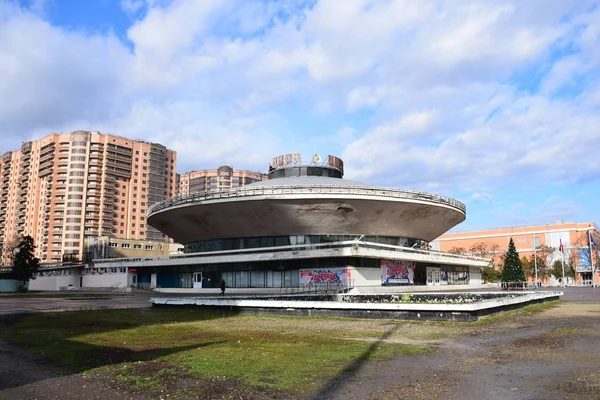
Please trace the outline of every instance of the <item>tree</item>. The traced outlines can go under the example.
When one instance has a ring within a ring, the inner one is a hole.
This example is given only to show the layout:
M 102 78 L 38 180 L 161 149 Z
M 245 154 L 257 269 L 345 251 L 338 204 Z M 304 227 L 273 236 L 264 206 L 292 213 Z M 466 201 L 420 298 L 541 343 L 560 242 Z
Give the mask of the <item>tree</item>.
M 2 245 L 2 253 L 0 257 L 2 266 L 3 265 L 9 266 L 13 265 L 14 255 L 19 243 L 23 239 L 19 236 L 15 235 L 11 237 L 6 238 Z
M 560 260 L 556 260 L 552 265 L 551 270 L 551 274 L 557 279 L 558 279 L 562 280 L 563 272 L 563 264 Z M 575 271 L 573 267 L 570 263 L 566 262 L 564 264 L 564 273 L 565 277 L 569 277 L 574 278 L 575 276 Z
M 467 251 L 462 247 L 452 247 L 452 248 L 448 250 L 448 253 L 454 254 L 461 255 L 467 254 Z
M 491 283 L 500 282 L 501 280 L 501 271 L 495 269 L 491 266 L 481 267 L 481 272 L 483 281 L 487 283 Z
M 14 256 L 12 272 L 12 277 L 19 281 L 25 282 L 34 279 L 39 267 L 39 259 L 34 256 L 35 245 L 32 236 L 24 236 L 17 246 L 17 251 Z
M 509 242 L 509 246 L 504 258 L 504 266 L 502 272 L 502 282 L 525 282 L 525 276 L 522 267 L 521 261 L 517 252 L 512 237 Z
M 531 258 L 526 257 L 522 257 L 521 259 L 521 263 L 523 271 L 526 277 L 530 278 L 534 278 L 535 276 L 535 265 L 533 261 L 533 256 L 529 257 Z

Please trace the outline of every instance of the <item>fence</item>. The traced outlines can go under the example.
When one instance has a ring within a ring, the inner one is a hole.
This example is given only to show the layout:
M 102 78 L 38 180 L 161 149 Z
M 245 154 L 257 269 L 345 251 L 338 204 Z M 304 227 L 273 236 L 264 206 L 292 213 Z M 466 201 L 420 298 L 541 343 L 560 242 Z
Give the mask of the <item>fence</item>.
M 304 284 L 300 283 L 298 287 L 280 287 L 280 293 L 283 294 L 318 293 L 336 293 L 348 291 L 354 287 L 354 280 L 348 280 L 341 282 L 323 282 Z
M 501 289 L 504 290 L 528 290 L 535 289 L 539 287 L 539 283 L 531 282 L 501 282 Z

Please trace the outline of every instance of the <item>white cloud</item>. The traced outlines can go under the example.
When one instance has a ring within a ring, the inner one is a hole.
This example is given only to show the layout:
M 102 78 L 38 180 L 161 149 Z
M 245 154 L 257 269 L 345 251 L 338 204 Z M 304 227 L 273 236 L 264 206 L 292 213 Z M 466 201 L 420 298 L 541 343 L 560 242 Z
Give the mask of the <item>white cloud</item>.
M 57 29 L 27 10 L 6 6 L 0 9 L 0 86 L 2 92 L 0 99 L 0 122 L 5 134 L 26 137 L 34 130 L 47 128 L 69 121 L 84 119 L 110 119 L 127 99 L 131 88 L 129 83 L 131 56 L 123 45 L 113 36 L 88 35 Z
M 574 180 L 591 179 L 600 172 L 600 162 L 594 151 L 599 139 L 600 84 L 597 79 L 600 62 L 600 12 L 585 1 L 453 1 L 451 6 L 442 1 L 377 0 L 313 1 L 121 0 L 121 7 L 138 18 L 126 33 L 131 49 L 112 35 L 91 35 L 55 27 L 33 13 L 0 3 L 0 124 L 5 131 L 27 137 L 56 130 L 94 129 L 166 143 L 180 151 L 179 162 L 189 170 L 196 163 L 244 163 L 244 167 L 266 165 L 271 156 L 311 145 L 332 146 L 345 157 L 348 177 L 376 183 L 442 191 L 463 190 L 474 201 L 484 202 L 494 186 L 532 182 L 540 185 L 550 179 Z M 307 118 L 329 121 L 316 129 Z M 311 149 L 323 153 L 331 149 Z

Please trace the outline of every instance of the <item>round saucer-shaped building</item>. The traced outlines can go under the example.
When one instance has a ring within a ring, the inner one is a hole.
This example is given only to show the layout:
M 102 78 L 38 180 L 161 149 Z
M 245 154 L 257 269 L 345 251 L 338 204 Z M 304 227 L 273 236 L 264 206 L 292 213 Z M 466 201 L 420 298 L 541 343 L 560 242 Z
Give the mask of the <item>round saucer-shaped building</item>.
M 178 274 L 181 284 L 196 287 L 217 287 L 223 278 L 230 287 L 280 287 L 325 284 L 364 286 L 399 284 L 468 284 L 480 281 L 479 268 L 485 264 L 485 260 L 445 254 L 427 249 L 427 244 L 466 218 L 465 205 L 453 199 L 428 193 L 372 186 L 343 178 L 343 163 L 338 157 L 329 156 L 324 163 L 316 154 L 311 163 L 303 164 L 298 155 L 276 157 L 270 168 L 269 179 L 219 192 L 199 192 L 153 204 L 148 213 L 148 223 L 185 246 L 186 252 L 179 260 L 183 262 L 170 272 Z

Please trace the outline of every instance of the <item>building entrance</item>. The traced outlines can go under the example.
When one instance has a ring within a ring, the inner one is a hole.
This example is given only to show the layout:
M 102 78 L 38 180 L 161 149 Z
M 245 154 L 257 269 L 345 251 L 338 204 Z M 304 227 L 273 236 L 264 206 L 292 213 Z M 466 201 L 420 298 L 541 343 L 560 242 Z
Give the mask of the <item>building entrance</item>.
M 439 286 L 441 283 L 441 269 L 436 267 L 427 267 L 427 285 L 430 286 Z
M 195 289 L 204 287 L 203 286 L 203 273 L 201 272 L 194 272 L 193 275 L 193 288 Z

